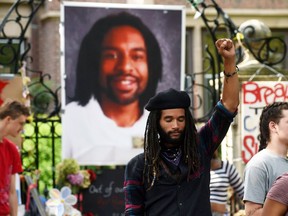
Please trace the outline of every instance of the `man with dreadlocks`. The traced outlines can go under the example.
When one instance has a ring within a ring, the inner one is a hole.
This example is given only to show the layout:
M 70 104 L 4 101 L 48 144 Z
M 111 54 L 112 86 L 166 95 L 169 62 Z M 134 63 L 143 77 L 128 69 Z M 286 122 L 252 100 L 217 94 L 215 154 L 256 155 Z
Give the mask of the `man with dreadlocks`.
M 259 125 L 260 130 L 259 141 L 260 141 L 259 152 L 253 156 L 251 160 L 247 164 L 244 173 L 244 193 L 245 211 L 247 216 L 255 216 L 262 215 L 263 205 L 267 194 L 273 183 L 277 178 L 279 176 L 288 171 L 288 161 L 287 157 L 288 143 L 288 102 L 275 102 L 266 106 L 261 113 Z
M 223 91 L 222 100 L 217 103 L 214 113 L 208 122 L 197 132 L 194 120 L 189 110 L 190 102 L 190 97 L 186 92 L 169 89 L 159 93 L 155 96 L 151 98 L 145 108 L 150 112 L 146 126 L 144 141 L 144 152 L 130 160 L 126 167 L 124 184 L 125 204 L 125 215 L 157 215 L 174 216 L 179 215 L 188 216 L 207 216 L 211 215 L 209 195 L 210 169 L 210 161 L 214 152 L 220 144 L 222 140 L 225 136 L 233 119 L 236 114 L 239 101 L 239 82 L 237 72 L 237 67 L 235 67 L 235 49 L 233 43 L 230 39 L 219 39 L 215 43 L 219 53 L 224 59 L 224 70 L 225 80 L 223 83 Z

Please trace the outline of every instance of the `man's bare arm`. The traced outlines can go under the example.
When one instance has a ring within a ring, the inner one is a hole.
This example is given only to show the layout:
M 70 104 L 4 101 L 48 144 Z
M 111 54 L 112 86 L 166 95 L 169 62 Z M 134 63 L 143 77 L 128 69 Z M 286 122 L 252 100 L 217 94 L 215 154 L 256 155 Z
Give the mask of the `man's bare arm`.
M 223 58 L 224 64 L 224 73 L 226 74 L 224 77 L 223 83 L 223 87 L 222 102 L 226 109 L 233 113 L 234 112 L 236 111 L 239 104 L 239 94 L 240 90 L 238 74 L 238 69 L 236 66 L 235 48 L 232 40 L 223 38 L 224 39 L 218 39 L 215 43 L 219 53 Z
M 245 201 L 245 210 L 246 216 L 261 216 L 262 214 L 262 209 L 263 211 L 262 204 L 260 204 L 248 201 Z
M 10 189 L 9 194 L 9 198 L 10 212 L 10 216 L 17 216 L 18 212 L 18 200 L 16 190 L 15 174 L 14 173 L 11 177 Z
M 267 198 L 265 201 L 262 212 L 262 216 L 272 216 L 270 215 L 277 216 L 284 216 L 285 214 L 288 210 L 288 206 L 274 200 Z

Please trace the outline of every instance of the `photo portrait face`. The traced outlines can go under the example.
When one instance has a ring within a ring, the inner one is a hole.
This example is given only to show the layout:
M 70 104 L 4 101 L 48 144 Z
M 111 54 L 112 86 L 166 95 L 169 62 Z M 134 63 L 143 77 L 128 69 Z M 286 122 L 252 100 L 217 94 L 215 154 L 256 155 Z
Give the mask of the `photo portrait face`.
M 122 104 L 128 104 L 138 100 L 139 96 L 145 91 L 148 81 L 148 72 L 147 51 L 144 39 L 140 31 L 128 25 L 124 25 L 115 27 L 108 31 L 102 43 L 101 50 L 100 70 L 99 77 L 102 95 L 100 97 L 111 100 L 112 102 Z
M 159 8 L 144 9 L 143 7 L 130 9 L 113 7 L 108 3 L 109 7 L 97 7 L 85 7 L 85 4 L 68 6 L 75 3 L 68 3 L 65 7 L 65 17 L 64 40 L 65 44 L 64 55 L 64 69 L 65 79 L 63 79 L 64 93 L 62 98 L 65 105 L 73 101 L 77 101 L 80 105 L 85 106 L 92 97 L 99 99 L 102 90 L 100 87 L 99 74 L 101 53 L 100 48 L 107 33 L 111 28 L 128 25 L 140 31 L 144 39 L 146 47 L 148 70 L 149 75 L 146 89 L 140 97 L 140 107 L 143 108 L 150 98 L 157 92 L 166 89 L 170 86 L 179 89 L 184 85 L 183 79 L 184 69 L 184 65 L 182 60 L 183 48 L 184 23 L 182 19 L 183 15 L 182 11 L 174 8 L 169 11 L 169 7 Z
M 184 85 L 184 67 L 185 15 L 184 6 L 167 6 L 147 5 L 135 6 L 124 4 L 118 4 L 82 2 L 69 2 L 63 3 L 61 21 L 63 28 L 61 33 L 62 43 L 62 78 L 63 88 L 62 101 L 63 105 L 62 124 L 62 158 L 74 158 L 82 165 L 122 165 L 127 163 L 129 159 L 142 152 L 145 129 L 149 112 L 144 108 L 150 98 L 158 92 L 171 87 L 180 90 Z

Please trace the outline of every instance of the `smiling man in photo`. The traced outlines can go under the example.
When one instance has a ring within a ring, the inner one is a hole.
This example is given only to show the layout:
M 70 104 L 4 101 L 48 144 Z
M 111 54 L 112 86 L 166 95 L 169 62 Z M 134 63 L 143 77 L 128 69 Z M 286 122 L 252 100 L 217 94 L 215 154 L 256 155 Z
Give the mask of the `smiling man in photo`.
M 83 39 L 79 51 L 76 72 L 76 84 L 74 97 L 71 101 L 65 108 L 65 112 L 63 116 L 63 126 L 69 133 L 63 132 L 62 154 L 64 158 L 74 158 L 81 164 L 125 164 L 129 158 L 142 151 L 142 145 L 139 145 L 142 139 L 148 113 L 143 109 L 149 98 L 155 95 L 158 83 L 162 76 L 162 59 L 160 47 L 156 38 L 150 29 L 144 24 L 140 18 L 127 12 L 114 13 L 97 20 Z M 131 148 L 134 146 L 140 146 L 137 148 Z

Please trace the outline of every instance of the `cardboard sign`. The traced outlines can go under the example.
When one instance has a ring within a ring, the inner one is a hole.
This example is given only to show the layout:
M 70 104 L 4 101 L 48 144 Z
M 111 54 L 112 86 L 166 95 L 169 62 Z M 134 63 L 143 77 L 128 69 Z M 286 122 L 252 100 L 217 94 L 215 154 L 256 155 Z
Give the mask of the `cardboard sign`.
M 242 100 L 241 107 L 242 113 L 241 117 L 242 125 L 241 131 L 242 145 L 242 159 L 246 164 L 258 151 L 259 147 L 259 143 L 257 137 L 259 133 L 259 122 L 262 111 L 265 106 L 274 102 L 288 101 L 288 82 L 266 81 L 262 81 L 256 82 L 250 81 L 252 82 L 244 82 L 242 85 Z

